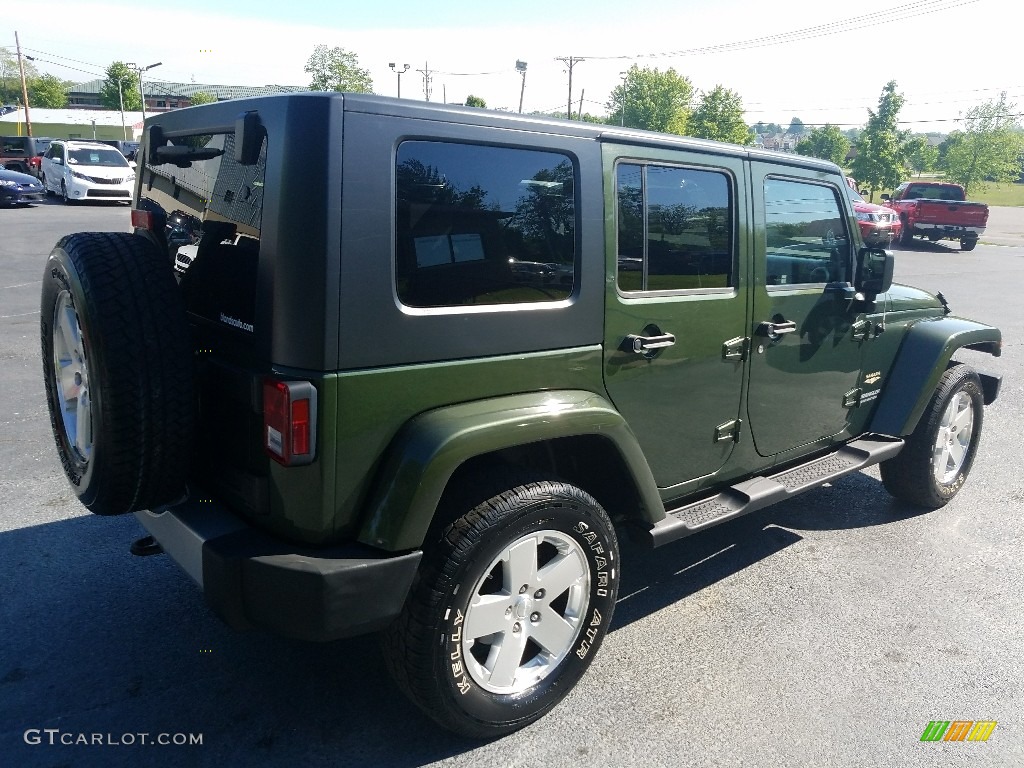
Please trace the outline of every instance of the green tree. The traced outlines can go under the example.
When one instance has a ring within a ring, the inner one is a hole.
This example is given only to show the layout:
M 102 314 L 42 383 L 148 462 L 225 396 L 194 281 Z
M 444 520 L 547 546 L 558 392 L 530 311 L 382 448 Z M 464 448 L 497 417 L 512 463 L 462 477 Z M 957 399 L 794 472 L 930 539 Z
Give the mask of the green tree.
M 880 97 L 877 112 L 869 110 L 869 119 L 857 143 L 857 154 L 852 163 L 853 177 L 871 190 L 871 198 L 877 189 L 891 189 L 898 185 L 906 174 L 906 158 L 904 146 L 909 134 L 898 129 L 898 116 L 904 102 L 903 94 L 898 94 L 896 81 L 891 81 L 884 87 Z
M 204 91 L 198 91 L 189 98 L 190 105 L 199 105 L 216 102 L 218 100 L 215 95 Z
M 141 109 L 142 105 L 138 87 L 138 74 L 122 62 L 116 61 L 107 67 L 104 81 L 101 87 L 99 96 L 102 105 L 110 109 L 120 110 L 123 96 L 123 108 L 127 111 L 137 111 Z
M 68 104 L 68 93 L 65 84 L 57 77 L 51 74 L 45 74 L 33 80 L 29 90 L 29 98 L 31 107 L 50 108 L 65 108 Z
M 633 65 L 627 73 L 624 82 L 614 88 L 606 105 L 611 112 L 607 122 L 611 124 L 684 135 L 694 95 L 694 89 L 690 80 L 670 68 L 664 73 L 657 69 L 643 68 Z
M 999 182 L 1016 180 L 1021 172 L 1021 156 L 1024 151 L 1024 140 L 1016 115 L 1017 105 L 1006 101 L 1006 93 L 1002 92 L 999 98 L 969 109 L 964 118 L 964 130 L 952 133 L 948 140 L 943 162 L 946 179 L 964 186 L 966 190 L 984 190 L 989 181 Z
M 802 135 L 806 130 L 804 123 L 797 117 L 793 117 L 789 127 L 786 132 L 798 136 Z
M 905 145 L 906 154 L 910 168 L 919 175 L 934 168 L 938 159 L 938 148 L 929 143 L 927 137 L 917 136 L 910 139 Z
M 373 93 L 373 83 L 369 71 L 360 67 L 357 55 L 340 47 L 329 48 L 322 44 L 317 46 L 304 67 L 304 71 L 312 76 L 309 88 L 316 91 L 327 91 L 369 93 Z
M 21 86 L 21 76 L 17 57 L 0 46 L 0 104 L 21 104 L 23 100 Z M 25 74 L 27 85 L 39 77 L 39 73 L 32 61 L 24 60 Z M 30 96 L 30 107 L 32 102 Z
M 464 105 L 471 107 L 486 108 L 486 103 L 484 99 L 480 97 L 473 95 L 468 95 Z
M 735 92 L 718 84 L 713 90 L 702 94 L 696 108 L 688 119 L 687 132 L 690 136 L 739 144 L 750 144 L 754 137 L 743 119 L 744 113 L 741 97 Z
M 840 165 L 844 163 L 850 148 L 850 142 L 836 125 L 827 124 L 822 127 L 812 129 L 804 139 L 800 141 L 796 148 L 797 154 L 825 159 Z

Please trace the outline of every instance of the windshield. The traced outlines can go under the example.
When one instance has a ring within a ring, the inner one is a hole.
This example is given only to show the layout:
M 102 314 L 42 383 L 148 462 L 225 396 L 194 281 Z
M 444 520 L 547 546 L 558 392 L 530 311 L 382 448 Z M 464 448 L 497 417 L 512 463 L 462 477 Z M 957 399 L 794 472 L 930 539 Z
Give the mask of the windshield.
M 128 167 L 128 162 L 120 152 L 114 149 L 106 149 L 90 148 L 88 149 L 70 149 L 68 159 L 68 163 L 72 165 L 78 164 L 92 166 L 115 167 Z

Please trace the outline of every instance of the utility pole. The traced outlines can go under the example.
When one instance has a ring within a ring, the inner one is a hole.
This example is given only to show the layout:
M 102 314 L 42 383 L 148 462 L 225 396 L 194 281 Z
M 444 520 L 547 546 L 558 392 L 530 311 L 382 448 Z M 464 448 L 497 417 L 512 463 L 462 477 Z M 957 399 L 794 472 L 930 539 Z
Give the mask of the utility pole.
M 584 98 L 583 98 L 585 90 L 581 88 L 581 92 L 577 114 L 578 118 L 582 120 L 582 106 Z
M 584 58 L 569 56 L 567 57 L 556 57 L 556 60 L 559 60 L 566 64 L 569 76 L 568 81 L 569 90 L 568 90 L 567 113 L 567 119 L 571 119 L 572 91 L 572 76 L 574 65 L 586 60 Z
M 431 82 L 432 70 L 430 70 L 427 62 L 425 62 L 423 69 L 415 70 L 423 74 L 423 87 L 425 98 L 425 100 L 429 102 L 431 97 L 432 87 Z
M 24 61 L 21 53 L 20 44 L 17 31 L 15 33 L 17 54 L 19 63 L 21 82 L 26 124 L 26 135 L 31 138 L 32 134 L 31 123 L 30 119 L 28 97 L 24 67 Z
M 516 60 L 516 70 L 520 73 L 522 77 L 521 92 L 519 104 L 519 113 L 522 113 L 524 90 L 525 92 L 525 79 L 527 67 L 527 62 L 520 60 Z

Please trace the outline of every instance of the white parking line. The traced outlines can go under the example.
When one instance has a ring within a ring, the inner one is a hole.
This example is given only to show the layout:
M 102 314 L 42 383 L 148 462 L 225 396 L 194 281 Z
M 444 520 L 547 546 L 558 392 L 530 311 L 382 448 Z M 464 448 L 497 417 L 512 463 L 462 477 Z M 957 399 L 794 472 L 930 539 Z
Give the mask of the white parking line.
M 24 313 L 10 315 L 6 315 L 0 316 L 0 319 L 6 319 L 27 316 L 39 314 L 39 310 L 35 310 L 35 311 Z
M 0 286 L 0 290 L 22 287 L 39 285 L 41 284 L 41 280 L 27 283 L 19 284 L 4 286 Z

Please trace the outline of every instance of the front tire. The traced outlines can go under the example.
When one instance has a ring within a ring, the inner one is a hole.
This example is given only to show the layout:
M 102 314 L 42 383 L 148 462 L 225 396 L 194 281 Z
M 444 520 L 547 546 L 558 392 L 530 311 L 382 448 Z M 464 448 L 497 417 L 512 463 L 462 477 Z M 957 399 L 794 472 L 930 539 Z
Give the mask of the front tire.
M 596 653 L 611 621 L 618 585 L 618 549 L 614 530 L 604 510 L 589 494 L 564 482 L 530 479 L 518 485 L 509 476 L 500 492 L 461 515 L 427 548 L 420 573 L 400 617 L 385 633 L 385 659 L 399 687 L 433 720 L 452 731 L 475 738 L 491 738 L 510 733 L 542 717 L 569 693 Z
M 191 342 L 183 308 L 171 267 L 149 241 L 128 233 L 82 233 L 63 237 L 52 250 L 44 270 L 41 301 L 41 347 L 45 387 L 56 448 L 66 474 L 79 500 L 95 514 L 110 515 L 150 508 L 176 500 L 183 494 L 192 450 L 193 392 Z
M 63 180 L 61 181 L 60 192 L 62 201 L 64 205 L 71 205 L 72 201 L 68 194 L 66 184 Z
M 982 431 L 984 401 L 980 378 L 969 366 L 958 364 L 945 371 L 920 421 L 901 452 L 893 458 L 881 463 L 880 470 L 884 486 L 893 496 L 916 506 L 932 509 L 941 508 L 956 495 L 966 480 L 973 463 Z

